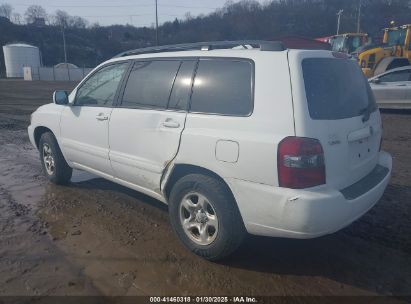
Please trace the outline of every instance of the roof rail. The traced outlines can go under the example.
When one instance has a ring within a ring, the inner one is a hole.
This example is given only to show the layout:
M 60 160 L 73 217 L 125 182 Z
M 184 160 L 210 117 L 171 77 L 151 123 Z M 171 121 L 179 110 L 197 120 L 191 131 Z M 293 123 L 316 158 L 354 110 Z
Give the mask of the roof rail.
M 201 50 L 206 51 L 214 49 L 223 49 L 232 48 L 237 46 L 241 46 L 248 49 L 250 45 L 254 48 L 258 48 L 262 51 L 283 51 L 286 49 L 283 43 L 278 41 L 250 40 L 240 40 L 238 41 L 221 41 L 203 42 L 182 44 L 168 45 L 149 47 L 126 51 L 119 54 L 113 57 L 114 58 L 123 57 L 133 55 L 154 53 L 167 52 L 183 51 L 194 50 Z

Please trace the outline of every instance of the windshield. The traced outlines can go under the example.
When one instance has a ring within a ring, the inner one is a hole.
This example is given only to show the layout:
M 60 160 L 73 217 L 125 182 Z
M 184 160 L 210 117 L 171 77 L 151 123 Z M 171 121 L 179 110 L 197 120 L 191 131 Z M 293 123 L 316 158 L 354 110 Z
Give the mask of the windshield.
M 339 52 L 344 51 L 344 47 L 345 37 L 341 36 L 337 37 L 335 37 L 331 39 L 332 50 L 335 51 Z
M 403 46 L 405 43 L 406 34 L 406 30 L 404 29 L 400 29 L 402 30 L 392 30 L 388 31 L 388 40 L 387 42 L 389 46 L 394 46 L 399 45 Z
M 376 105 L 374 97 L 369 85 L 361 70 L 355 61 L 329 58 L 308 58 L 303 60 L 302 64 L 304 81 L 309 112 L 312 119 L 323 120 L 327 120 L 344 119 L 363 115 L 376 109 Z

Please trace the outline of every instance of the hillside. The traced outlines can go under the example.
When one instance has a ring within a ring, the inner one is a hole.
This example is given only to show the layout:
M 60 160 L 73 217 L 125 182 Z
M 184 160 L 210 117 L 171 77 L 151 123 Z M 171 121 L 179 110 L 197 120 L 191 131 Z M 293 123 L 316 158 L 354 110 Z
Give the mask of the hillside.
M 228 2 L 223 8 L 205 16 L 192 17 L 188 14 L 184 20 L 177 20 L 164 23 L 159 29 L 160 44 L 214 40 L 251 39 L 274 39 L 282 36 L 295 35 L 310 37 L 317 37 L 335 34 L 336 28 L 336 12 L 340 9 L 344 9 L 341 27 L 342 32 L 351 32 L 356 30 L 357 22 L 358 0 L 278 0 L 262 5 L 253 1 L 243 1 L 235 4 Z M 92 67 L 120 52 L 129 49 L 152 45 L 155 43 L 155 32 L 153 28 L 138 28 L 127 25 L 99 26 L 95 25 L 87 28 L 69 28 L 65 30 L 67 42 L 68 61 L 79 66 Z M 23 41 L 37 46 L 41 49 L 43 63 L 48 66 L 64 61 L 61 27 L 49 25 L 40 27 L 31 25 L 16 25 L 4 18 L 0 18 L 0 46 L 12 42 Z M 391 20 L 395 20 L 398 25 L 407 23 L 411 23 L 411 13 L 410 0 L 362 0 L 363 5 L 362 9 L 361 30 L 376 35 L 381 34 L 381 29 L 388 26 Z M 3 53 L 0 49 L 0 70 L 4 70 Z

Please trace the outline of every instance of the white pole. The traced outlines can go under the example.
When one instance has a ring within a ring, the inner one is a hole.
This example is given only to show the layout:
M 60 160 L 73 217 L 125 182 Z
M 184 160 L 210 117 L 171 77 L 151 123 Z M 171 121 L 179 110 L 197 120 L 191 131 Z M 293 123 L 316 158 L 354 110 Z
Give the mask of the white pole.
M 67 63 L 67 58 L 66 43 L 65 34 L 64 30 L 64 26 L 62 26 L 63 41 L 64 55 L 64 59 L 65 61 L 63 62 Z
M 337 35 L 338 35 L 340 31 L 340 27 L 341 17 L 343 13 L 343 12 L 342 8 L 337 14 L 338 17 L 337 22 Z
M 362 0 L 359 0 L 358 14 L 357 25 L 357 33 L 360 33 L 361 27 L 361 14 L 362 4 Z
M 158 47 L 159 43 L 158 28 L 158 5 L 157 0 L 155 0 L 155 6 L 156 22 L 156 44 Z

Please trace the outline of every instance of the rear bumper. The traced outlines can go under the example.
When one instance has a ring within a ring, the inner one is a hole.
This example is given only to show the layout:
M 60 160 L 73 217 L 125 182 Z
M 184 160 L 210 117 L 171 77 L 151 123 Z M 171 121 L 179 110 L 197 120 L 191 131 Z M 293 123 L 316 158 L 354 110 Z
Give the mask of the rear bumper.
M 384 175 L 375 180 L 373 185 L 368 184 L 365 193 L 359 193 L 357 188 L 366 186 L 360 185 L 349 187 L 356 195 L 347 196 L 347 191 L 343 192 L 324 186 L 302 190 L 298 190 L 275 187 L 234 179 L 226 179 L 232 190 L 237 202 L 247 231 L 252 234 L 277 237 L 298 238 L 312 238 L 336 232 L 359 218 L 375 205 L 382 196 L 391 176 L 392 166 L 392 158 L 387 152 L 380 152 L 378 166 L 384 168 Z

